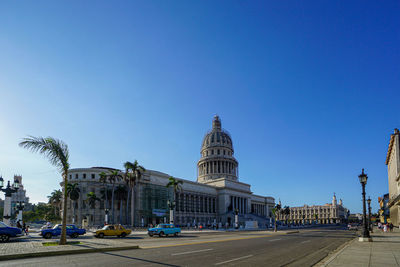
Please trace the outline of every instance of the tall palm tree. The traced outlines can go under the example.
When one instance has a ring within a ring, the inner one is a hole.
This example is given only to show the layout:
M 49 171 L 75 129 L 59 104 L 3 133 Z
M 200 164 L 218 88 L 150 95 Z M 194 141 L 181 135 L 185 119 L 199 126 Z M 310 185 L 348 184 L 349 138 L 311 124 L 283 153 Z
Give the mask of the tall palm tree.
M 63 182 L 63 189 L 64 193 L 63 198 L 63 205 L 62 228 L 60 240 L 60 245 L 66 245 L 66 229 L 67 207 L 67 194 L 68 172 L 70 167 L 69 160 L 69 154 L 68 147 L 65 143 L 60 140 L 49 137 L 46 138 L 29 136 L 29 137 L 23 139 L 18 145 L 33 152 L 37 152 L 43 155 L 48 158 L 51 164 L 57 167 L 60 172 L 62 176 Z
M 277 204 L 272 210 L 272 212 L 275 218 L 274 221 L 274 231 L 277 232 L 277 221 L 279 218 L 279 214 L 281 209 L 281 205 L 279 204 Z
M 71 184 L 72 183 L 68 183 L 67 186 L 67 194 L 69 198 L 73 201 L 73 215 L 75 219 L 75 209 L 76 203 L 80 196 L 80 188 L 79 188 L 77 183 Z M 74 219 L 73 222 L 74 223 L 76 223 Z
M 173 204 L 170 207 L 170 222 L 172 218 L 172 222 L 169 223 L 173 223 L 174 221 L 174 215 L 173 210 L 176 204 L 176 196 L 177 192 L 181 190 L 182 188 L 182 186 L 180 186 L 184 183 L 182 181 L 175 178 L 171 176 L 170 175 L 168 184 L 165 186 L 168 188 L 172 187 L 174 192 L 173 200 Z M 172 216 L 171 214 L 172 212 Z
M 55 216 L 59 216 L 60 214 L 62 199 L 62 191 L 60 190 L 55 190 L 49 195 L 51 196 L 47 196 L 49 200 L 49 202 L 48 203 L 52 205 L 55 209 Z
M 288 223 L 288 219 L 287 219 L 290 214 L 290 210 L 289 206 L 284 206 L 283 210 L 283 214 L 285 215 L 286 226 Z
M 119 215 L 119 222 L 117 223 L 121 224 L 122 222 L 122 217 L 123 201 L 126 200 L 126 191 L 127 193 L 126 187 L 122 185 L 118 185 L 115 191 L 116 197 L 117 201 L 118 199 Z M 127 213 L 126 216 L 128 215 Z
M 115 186 L 116 182 L 123 178 L 121 174 L 120 174 L 119 170 L 112 170 L 108 175 L 108 180 L 112 185 L 112 202 L 111 206 L 112 212 L 112 223 L 115 223 L 115 217 L 114 200 L 114 196 Z
M 103 182 L 104 190 L 101 191 L 103 195 L 103 199 L 105 199 L 105 202 L 104 208 L 107 209 L 108 209 L 108 193 L 105 192 L 108 192 L 107 187 L 107 185 L 106 185 L 108 181 L 107 180 L 107 174 L 104 172 L 102 172 L 99 174 L 100 178 L 99 180 L 102 184 Z M 106 219 L 105 221 L 107 221 Z M 105 195 L 105 198 L 104 197 Z
M 88 192 L 86 196 L 86 201 L 91 209 L 93 209 L 93 221 L 92 225 L 94 225 L 96 217 L 95 216 L 96 206 L 95 208 L 96 202 L 96 201 L 100 201 L 100 200 L 96 195 L 94 192 Z
M 135 187 L 137 183 L 141 178 L 144 172 L 146 171 L 144 167 L 140 165 L 139 164 L 137 160 L 135 160 L 134 163 L 129 162 L 129 161 L 124 163 L 125 173 L 125 174 L 124 178 L 128 186 L 128 190 L 127 207 L 127 213 L 126 211 L 127 215 L 129 210 L 128 207 L 129 201 L 130 199 L 131 211 L 131 224 L 133 227 L 134 223 L 134 195 Z

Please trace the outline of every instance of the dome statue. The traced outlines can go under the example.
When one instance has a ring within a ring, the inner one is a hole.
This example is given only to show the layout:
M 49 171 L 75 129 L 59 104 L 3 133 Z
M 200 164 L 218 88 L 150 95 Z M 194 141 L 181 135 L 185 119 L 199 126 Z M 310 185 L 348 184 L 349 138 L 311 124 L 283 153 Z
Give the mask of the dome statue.
M 237 180 L 238 172 L 238 163 L 233 155 L 234 151 L 231 137 L 229 133 L 221 127 L 221 121 L 218 115 L 215 115 L 212 122 L 212 129 L 204 136 L 200 153 L 201 153 L 201 157 L 198 163 L 198 182 L 205 182 L 221 178 L 225 178 L 233 180 Z

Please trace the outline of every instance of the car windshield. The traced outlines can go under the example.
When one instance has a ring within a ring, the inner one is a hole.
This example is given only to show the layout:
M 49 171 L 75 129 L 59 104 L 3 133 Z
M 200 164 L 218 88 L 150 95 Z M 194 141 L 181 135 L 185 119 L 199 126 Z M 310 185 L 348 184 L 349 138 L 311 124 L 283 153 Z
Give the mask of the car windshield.
M 164 228 L 164 225 L 163 224 L 159 224 L 155 227 L 158 228 Z
M 62 225 L 56 225 L 52 228 L 55 229 L 62 228 Z
M 100 230 L 108 230 L 109 226 L 105 226 Z
M 5 223 L 1 222 L 0 223 L 0 228 L 3 228 L 8 227 Z

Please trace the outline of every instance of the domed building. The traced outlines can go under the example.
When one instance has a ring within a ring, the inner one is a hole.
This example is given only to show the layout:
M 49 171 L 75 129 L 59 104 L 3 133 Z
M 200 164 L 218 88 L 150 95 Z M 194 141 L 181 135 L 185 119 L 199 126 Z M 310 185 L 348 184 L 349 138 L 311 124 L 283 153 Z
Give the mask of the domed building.
M 275 204 L 274 198 L 256 195 L 251 192 L 250 185 L 239 181 L 238 162 L 234 156 L 234 149 L 231 135 L 221 127 L 221 119 L 216 114 L 212 122 L 212 129 L 204 136 L 200 152 L 201 156 L 197 164 L 198 173 L 196 181 L 179 178 L 182 182 L 181 189 L 174 195 L 172 188 L 166 188 L 171 175 L 153 170 L 146 170 L 134 189 L 134 226 L 145 226 L 169 221 L 169 208 L 168 203 L 175 201 L 174 210 L 174 224 L 182 226 L 196 225 L 233 227 L 235 222 L 235 214 L 239 225 L 244 226 L 248 221 L 257 222 L 260 228 L 270 224 L 272 215 L 271 211 Z M 114 207 L 111 207 L 111 201 L 103 197 L 90 208 L 85 203 L 85 195 L 76 201 L 68 203 L 69 215 L 68 220 L 80 223 L 82 220 L 93 225 L 102 225 L 107 213 L 110 218 L 109 222 L 125 224 L 130 225 L 130 208 L 126 208 L 128 201 L 122 197 L 114 202 Z M 98 197 L 112 186 L 99 181 L 99 173 L 106 172 L 111 168 L 96 167 L 92 168 L 71 169 L 69 173 L 70 183 L 78 183 L 83 193 L 94 192 Z M 115 186 L 124 186 L 124 181 L 118 181 Z M 114 208 L 114 216 L 110 213 Z

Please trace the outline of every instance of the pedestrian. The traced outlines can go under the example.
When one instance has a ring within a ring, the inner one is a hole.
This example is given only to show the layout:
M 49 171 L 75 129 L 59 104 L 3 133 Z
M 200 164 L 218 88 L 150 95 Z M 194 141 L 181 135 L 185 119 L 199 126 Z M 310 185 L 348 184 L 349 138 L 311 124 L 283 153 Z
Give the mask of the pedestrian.
M 16 223 L 17 228 L 23 229 L 22 228 L 22 224 L 21 226 L 20 221 L 17 221 L 17 225 Z
M 25 231 L 26 235 L 29 235 L 29 225 L 27 225 Z
M 23 221 L 22 230 L 25 234 L 27 234 L 26 231 L 26 223 L 24 222 Z
M 386 233 L 388 229 L 387 230 L 388 226 L 387 224 L 384 224 L 383 228 L 383 232 L 385 232 Z
M 393 232 L 393 229 L 394 227 L 392 223 L 390 223 L 389 226 L 390 232 Z

